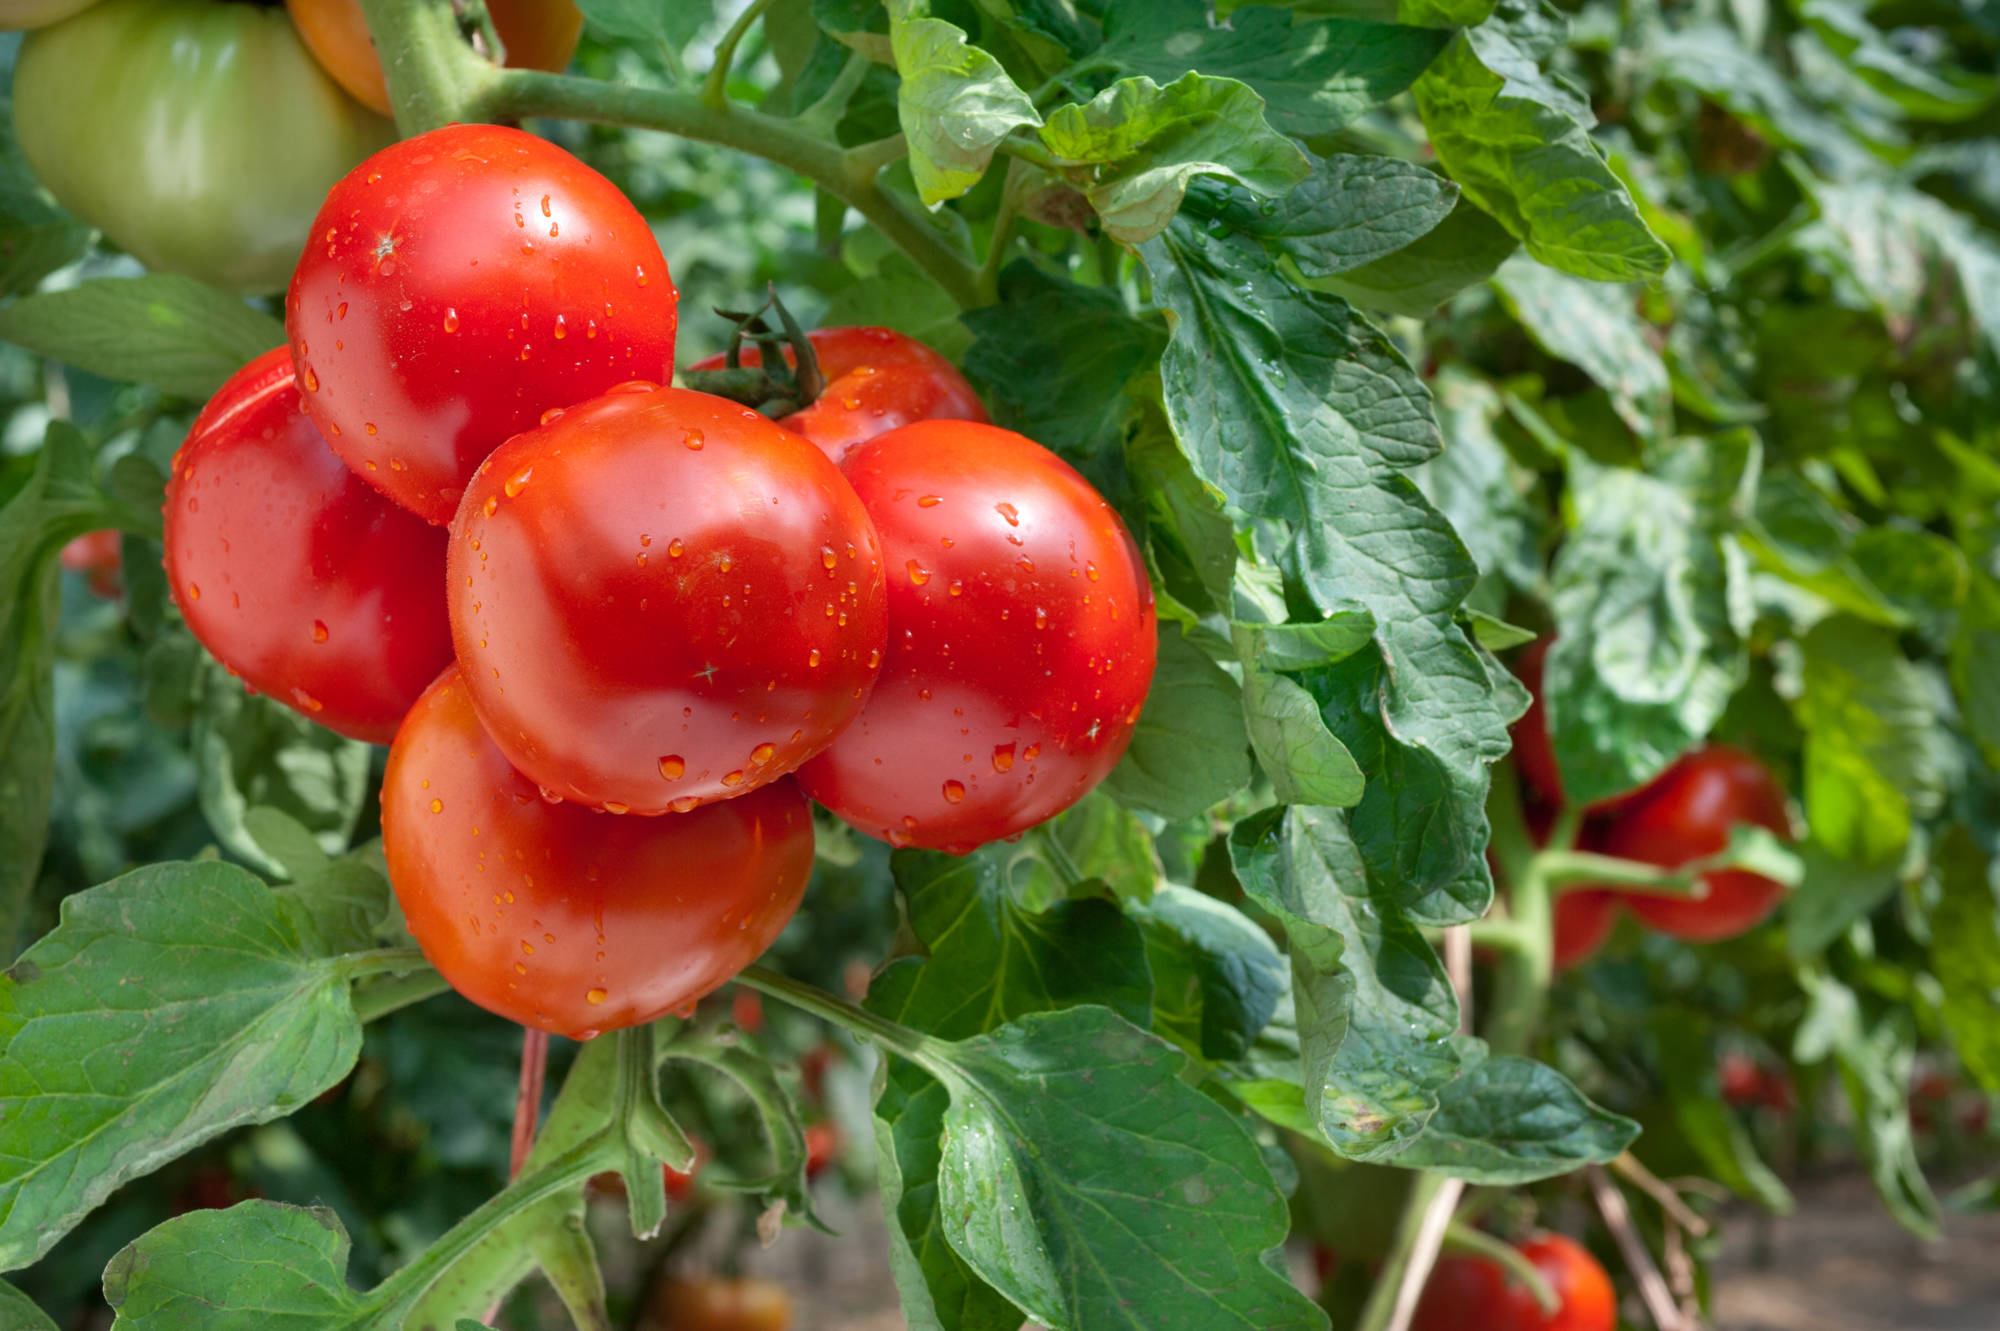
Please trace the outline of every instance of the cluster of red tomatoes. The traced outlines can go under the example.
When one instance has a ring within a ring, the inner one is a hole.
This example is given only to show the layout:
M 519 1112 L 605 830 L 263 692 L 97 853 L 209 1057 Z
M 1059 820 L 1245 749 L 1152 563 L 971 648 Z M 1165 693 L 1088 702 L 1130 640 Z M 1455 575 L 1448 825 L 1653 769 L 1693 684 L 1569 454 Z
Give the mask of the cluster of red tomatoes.
M 525 1024 L 580 1037 L 681 1010 L 755 959 L 795 912 L 813 861 L 809 796 L 864 833 L 898 844 L 961 852 L 1024 831 L 1068 807 L 1106 775 L 1129 742 L 1156 660 L 1153 599 L 1141 557 L 1114 512 L 1078 474 L 1038 444 L 990 425 L 959 374 L 928 349 L 881 329 L 826 330 L 812 338 L 826 392 L 778 422 L 723 397 L 672 387 L 676 293 L 653 233 L 613 185 L 552 144 L 509 128 L 455 125 L 396 144 L 364 161 L 328 194 L 285 297 L 288 344 L 248 365 L 208 403 L 175 461 L 167 495 L 166 562 L 173 594 L 197 637 L 248 684 L 346 735 L 391 744 L 381 801 L 386 860 L 411 931 L 446 978 L 471 999 Z
M 1788 838 L 1791 830 L 1783 787 L 1761 760 L 1729 745 L 1709 743 L 1684 756 L 1646 786 L 1589 808 L 1578 842 L 1584 849 L 1673 870 L 1726 849 L 1732 825 L 1749 823 Z M 1612 933 L 1621 903 L 1649 928 L 1692 942 L 1716 942 L 1740 935 L 1767 919 L 1785 894 L 1783 884 L 1748 870 L 1728 869 L 1701 874 L 1702 894 L 1684 895 L 1619 892 L 1585 887 L 1564 892 L 1555 907 L 1554 952 L 1558 966 L 1574 965 L 1591 955 Z M 1543 837 L 1566 799 L 1548 732 L 1541 678 L 1547 639 L 1528 647 L 1514 668 L 1532 693 L 1532 705 L 1513 729 L 1514 756 L 1523 781 L 1532 832 Z

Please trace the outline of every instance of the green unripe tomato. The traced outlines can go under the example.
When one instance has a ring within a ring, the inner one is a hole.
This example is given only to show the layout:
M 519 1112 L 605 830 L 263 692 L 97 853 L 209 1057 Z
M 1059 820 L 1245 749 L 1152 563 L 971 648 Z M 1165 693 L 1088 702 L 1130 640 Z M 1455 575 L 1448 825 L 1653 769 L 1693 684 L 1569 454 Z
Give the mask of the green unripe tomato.
M 93 4 L 97 0 L 0 0 L 0 31 L 33 29 L 64 19 Z
M 35 172 L 58 200 L 152 269 L 192 276 L 253 295 L 284 288 L 328 189 L 363 158 L 394 139 L 393 125 L 346 95 L 308 54 L 282 8 L 196 0 L 107 0 L 28 36 L 17 56 L 13 107 L 19 140 Z

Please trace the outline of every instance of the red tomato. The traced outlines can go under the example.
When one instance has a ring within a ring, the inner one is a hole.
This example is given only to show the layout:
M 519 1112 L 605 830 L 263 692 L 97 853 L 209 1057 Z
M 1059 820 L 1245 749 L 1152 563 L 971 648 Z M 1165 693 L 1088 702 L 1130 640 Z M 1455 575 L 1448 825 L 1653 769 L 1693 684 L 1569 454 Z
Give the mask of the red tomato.
M 691 1139 L 695 1157 L 686 1171 L 677 1170 L 669 1166 L 662 1166 L 664 1189 L 669 1200 L 678 1203 L 685 1203 L 693 1196 L 695 1189 L 695 1177 L 709 1157 L 705 1143 L 698 1139 Z
M 838 1158 L 842 1145 L 842 1138 L 838 1125 L 831 1120 L 822 1119 L 807 1125 L 803 1131 L 807 1154 L 805 1170 L 809 1182 L 815 1179 Z
M 1553 751 L 1543 699 L 1543 665 L 1553 638 L 1544 637 L 1526 646 L 1514 661 L 1513 671 L 1530 692 L 1531 702 L 1526 712 L 1510 729 L 1516 766 L 1528 791 L 1549 805 L 1560 809 L 1565 800 L 1560 770 Z
M 1764 1088 L 1764 1072 L 1754 1059 L 1740 1052 L 1725 1053 L 1718 1061 L 1717 1077 L 1721 1098 L 1734 1107 L 1750 1107 L 1762 1103 Z
M 789 1297 L 783 1286 L 755 1277 L 735 1278 L 703 1277 L 674 1279 L 661 1286 L 653 1301 L 653 1311 L 660 1331 L 785 1331 L 790 1326 L 791 1310 Z
M 1558 969 L 1578 965 L 1598 950 L 1608 938 L 1615 927 L 1617 915 L 1617 893 L 1588 888 L 1567 890 L 1557 897 L 1553 912 L 1553 960 Z
M 1609 854 L 1671 869 L 1726 848 L 1731 825 L 1748 822 L 1785 836 L 1791 831 L 1783 791 L 1767 768 L 1753 756 L 1729 746 L 1710 744 L 1683 757 L 1656 780 L 1623 803 L 1603 829 L 1603 848 Z M 1627 894 L 1625 903 L 1648 927 L 1693 942 L 1712 942 L 1740 935 L 1767 918 L 1785 893 L 1782 884 L 1745 870 L 1726 870 L 1703 875 L 1709 894 L 1700 899 L 1648 894 Z
M 63 569 L 86 575 L 92 593 L 104 599 L 115 599 L 119 593 L 122 570 L 121 533 L 115 529 L 98 529 L 74 538 L 63 546 L 58 557 Z
M 674 818 L 620 818 L 542 799 L 533 784 L 513 770 L 479 725 L 458 669 L 447 670 L 411 710 L 390 751 L 381 797 L 383 842 L 390 877 L 410 930 L 431 962 L 464 997 L 511 1020 L 581 1040 L 690 1007 L 758 957 L 792 917 L 812 869 L 813 840 L 809 808 L 791 783 L 781 783 L 696 813 Z
M 731 1019 L 738 1028 L 750 1035 L 760 1034 L 764 1030 L 765 1021 L 761 995 L 753 990 L 738 988 L 731 998 Z
M 1486 1257 L 1450 1254 L 1439 1259 L 1411 1324 L 1411 1331 L 1617 1331 L 1616 1294 L 1606 1271 L 1586 1249 L 1561 1234 L 1546 1234 L 1515 1245 L 1551 1285 L 1561 1305 L 1555 1315 L 1544 1313 L 1526 1287 L 1510 1281 L 1504 1268 Z
M 291 360 L 282 346 L 256 358 L 225 383 L 197 418 L 174 462 L 165 500 L 165 565 L 172 593 L 195 637 L 249 685 L 346 736 L 386 744 L 415 699 L 452 657 L 442 585 L 446 535 L 388 502 L 346 468 L 301 411 Z
M 808 332 L 826 384 L 819 398 L 802 410 L 780 419 L 779 423 L 819 445 L 837 463 L 854 446 L 886 432 L 920 420 L 955 419 L 986 423 L 989 417 L 969 384 L 950 362 L 925 344 L 888 329 L 877 327 L 831 327 Z M 718 353 L 695 363 L 693 371 L 724 369 L 725 357 Z M 761 365 L 761 349 L 750 344 L 743 349 L 742 364 Z
M 860 710 L 882 660 L 887 632 L 882 558 L 869 516 L 835 467 L 806 442 L 743 407 L 705 394 L 635 382 L 559 414 L 501 447 L 475 477 L 453 528 L 448 579 L 454 636 L 480 716 L 514 765 L 558 797 L 618 812 L 663 813 L 743 794 L 784 775 L 825 747 Z
M 893 843 L 966 852 L 988 841 L 1017 834 L 1065 810 L 1104 778 L 1125 751 L 1151 682 L 1156 656 L 1154 597 L 1139 553 L 1112 508 L 1057 456 L 1018 434 L 975 422 L 937 421 L 904 426 L 853 450 L 842 467 L 879 528 L 889 579 L 890 646 L 873 696 L 853 726 L 798 774 L 810 795 L 859 830 Z
M 358 0 L 286 0 L 286 7 L 305 44 L 321 65 L 350 95 L 385 116 L 393 112 L 382 70 Z M 504 49 L 507 67 L 562 72 L 577 47 L 584 19 L 573 0 L 484 0 Z
M 517 130 L 480 124 L 448 126 L 396 144 L 365 160 L 328 193 L 291 283 L 286 305 L 289 340 L 310 413 L 340 457 L 385 494 L 437 524 L 448 523 L 472 471 L 491 450 L 551 409 L 570 406 L 626 380 L 667 378 L 673 358 L 677 293 L 647 222 L 609 181 L 557 146 Z

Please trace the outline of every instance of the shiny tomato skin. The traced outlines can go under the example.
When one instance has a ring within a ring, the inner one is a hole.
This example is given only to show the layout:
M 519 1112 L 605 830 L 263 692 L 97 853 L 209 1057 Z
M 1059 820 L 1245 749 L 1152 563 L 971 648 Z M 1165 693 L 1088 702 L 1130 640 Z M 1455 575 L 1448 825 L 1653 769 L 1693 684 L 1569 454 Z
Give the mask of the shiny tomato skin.
M 345 736 L 387 744 L 408 709 L 453 655 L 444 596 L 445 534 L 387 501 L 348 470 L 301 411 L 290 358 L 282 346 L 253 359 L 210 399 L 175 457 L 165 496 L 164 560 L 172 595 L 197 639 L 250 686 Z
M 393 114 L 383 73 L 359 0 L 286 0 L 286 7 L 305 44 L 324 69 L 353 97 L 384 116 Z M 566 68 L 581 35 L 583 17 L 573 0 L 484 0 L 505 51 L 505 66 L 559 72 Z
M 1411 1331 L 1617 1331 L 1616 1292 L 1605 1270 L 1585 1248 L 1560 1234 L 1544 1234 L 1515 1245 L 1551 1285 L 1561 1305 L 1555 1314 L 1544 1313 L 1526 1286 L 1510 1281 L 1503 1267 L 1489 1258 L 1451 1253 L 1439 1258 L 1411 1324 Z
M 787 1331 L 791 1323 L 791 1307 L 788 1292 L 775 1282 L 755 1277 L 684 1277 L 671 1280 L 659 1288 L 653 1300 L 656 1325 L 663 1331 Z
M 289 341 L 311 416 L 346 463 L 392 499 L 440 525 L 449 522 L 471 473 L 491 450 L 553 408 L 567 407 L 625 381 L 669 376 L 675 339 L 676 292 L 648 224 L 612 183 L 552 143 L 517 130 L 484 124 L 447 126 L 396 144 L 363 161 L 327 194 L 285 303 Z
M 1656 780 L 1623 803 L 1602 829 L 1603 849 L 1609 854 L 1670 869 L 1725 849 L 1731 825 L 1748 822 L 1789 838 L 1791 828 L 1783 790 L 1767 767 L 1750 754 L 1726 745 L 1709 744 L 1681 758 Z M 1785 894 L 1782 883 L 1739 869 L 1704 874 L 1709 894 L 1700 899 L 1648 894 L 1626 894 L 1625 904 L 1650 928 L 1692 942 L 1713 942 L 1735 937 L 1754 927 L 1770 915 Z
M 1054 454 L 1018 434 L 976 422 L 932 421 L 901 427 L 853 450 L 842 467 L 880 531 L 889 584 L 889 648 L 873 697 L 853 725 L 798 774 L 809 795 L 856 828 L 882 840 L 961 853 L 1041 823 L 1072 805 L 1107 775 L 1126 749 L 1151 681 L 1156 655 L 1154 598 L 1141 557 L 1115 512 L 1082 477 Z
M 694 813 L 666 818 L 621 817 L 548 801 L 510 766 L 478 722 L 457 667 L 443 673 L 412 709 L 391 748 L 381 794 L 384 851 L 391 881 L 410 928 L 427 958 L 464 997 L 510 1020 L 580 1040 L 686 1009 L 756 959 L 795 913 L 812 868 L 813 839 L 809 807 L 792 783 L 784 782 Z
M 282 291 L 328 189 L 359 161 L 394 138 L 394 125 L 353 101 L 314 63 L 283 13 L 253 5 L 202 0 L 106 0 L 32 34 L 23 41 L 14 69 L 13 106 L 18 140 L 37 176 L 56 198 L 152 270 L 189 275 L 242 293 Z
M 955 366 L 929 346 L 887 328 L 858 326 L 821 328 L 807 333 L 827 384 L 819 397 L 806 408 L 780 419 L 779 423 L 815 442 L 838 464 L 851 448 L 888 431 L 920 420 L 955 419 L 986 423 L 989 419 L 976 394 Z M 717 353 L 694 364 L 693 371 L 724 369 L 726 357 Z M 761 350 L 752 344 L 743 348 L 742 364 L 761 365 Z
M 882 559 L 870 517 L 836 468 L 810 444 L 735 403 L 702 393 L 635 383 L 569 409 L 502 446 L 476 476 L 453 527 L 448 582 L 454 636 L 479 713 L 512 763 L 555 795 L 596 807 L 654 815 L 743 794 L 784 775 L 827 746 L 861 709 L 887 647 L 887 610 Z

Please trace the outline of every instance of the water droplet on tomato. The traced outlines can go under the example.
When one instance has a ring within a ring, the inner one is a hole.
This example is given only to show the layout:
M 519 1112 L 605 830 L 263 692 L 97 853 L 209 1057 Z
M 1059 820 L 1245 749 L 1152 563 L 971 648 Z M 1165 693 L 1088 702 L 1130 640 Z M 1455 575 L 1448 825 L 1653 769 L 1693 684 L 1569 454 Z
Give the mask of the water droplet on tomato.
M 942 502 L 941 496 L 935 495 L 923 495 L 917 501 L 919 506 L 927 508 L 937 506 Z
M 704 446 L 705 437 L 701 429 L 689 428 L 684 431 L 684 442 L 687 448 L 692 451 L 699 451 Z
M 1003 501 L 995 505 L 995 510 L 1007 523 L 1011 527 L 1019 526 L 1018 511 L 1012 504 Z
M 594 987 L 587 990 L 585 996 L 588 1003 L 592 1005 L 601 1005 L 608 997 L 608 991 L 601 987 Z
M 629 805 L 614 801 L 605 801 L 604 810 L 608 813 L 615 815 L 622 815 L 629 812 Z
M 565 409 L 558 407 L 552 407 L 542 413 L 538 419 L 538 425 L 546 426 L 562 418 L 565 413 Z
M 503 484 L 503 492 L 507 498 L 511 499 L 516 497 L 528 484 L 532 475 L 532 465 L 509 479 Z
M 920 586 L 926 584 L 932 575 L 913 558 L 906 562 L 906 570 L 910 583 Z
M 434 814 L 441 814 L 443 807 L 441 799 L 437 798 L 433 798 L 430 802 L 430 811 Z
M 448 307 L 443 319 L 443 328 L 445 332 L 450 333 L 457 332 L 459 325 L 459 317 L 454 307 Z
M 635 272 L 637 284 L 642 287 L 646 286 L 648 281 L 647 275 L 642 265 L 635 265 Z
M 304 385 L 308 392 L 317 392 L 319 387 L 319 381 L 312 365 L 308 364 L 303 367 L 302 377 Z
M 807 663 L 809 667 L 816 667 L 820 664 L 821 658 L 821 652 L 817 647 L 810 650 Z
M 954 804 L 962 802 L 965 797 L 966 789 L 962 783 L 954 779 L 948 779 L 943 783 L 942 792 L 944 799 L 948 802 Z
M 769 742 L 764 742 L 755 746 L 751 752 L 750 757 L 752 762 L 760 765 L 768 763 L 775 754 L 775 745 Z
M 992 766 L 996 773 L 1005 773 L 1011 770 L 1015 759 L 1015 744 L 1010 742 L 995 747 L 992 754 Z
M 829 547 L 822 547 L 821 562 L 824 569 L 831 571 L 837 567 L 837 554 Z
M 1046 629 L 1048 620 L 1046 611 L 1042 607 L 1037 607 L 1035 613 L 1035 627 L 1038 629 Z
M 962 581 L 955 579 L 950 584 L 948 589 L 949 595 L 956 597 L 961 596 L 963 591 Z
M 683 553 L 685 548 L 683 542 L 678 538 L 673 538 L 670 542 L 668 548 L 668 554 L 674 558 L 679 558 Z
M 741 784 L 744 779 L 744 772 L 740 770 L 733 770 L 724 774 L 721 780 L 722 784 L 732 787 Z
M 328 627 L 322 621 L 314 620 L 312 627 L 312 640 L 316 643 L 325 643 L 329 637 Z
M 553 329 L 553 336 L 558 340 L 564 340 L 567 335 L 566 325 L 564 317 L 559 314 L 556 318 Z
M 686 796 L 673 799 L 669 804 L 669 809 L 676 813 L 685 813 L 693 810 L 701 804 L 699 797 Z
M 192 601 L 198 601 L 202 592 L 197 584 L 190 582 L 187 587 L 188 598 Z
M 485 516 L 490 517 L 494 515 L 497 510 L 497 498 L 490 496 L 485 500 L 483 507 L 483 512 Z
M 680 755 L 666 755 L 659 759 L 658 767 L 662 777 L 670 781 L 679 779 L 685 774 L 685 760 Z

